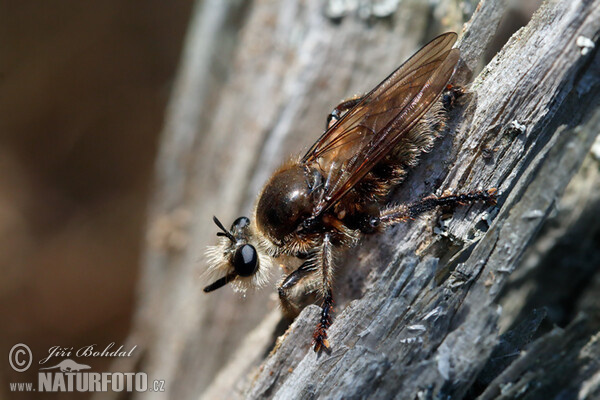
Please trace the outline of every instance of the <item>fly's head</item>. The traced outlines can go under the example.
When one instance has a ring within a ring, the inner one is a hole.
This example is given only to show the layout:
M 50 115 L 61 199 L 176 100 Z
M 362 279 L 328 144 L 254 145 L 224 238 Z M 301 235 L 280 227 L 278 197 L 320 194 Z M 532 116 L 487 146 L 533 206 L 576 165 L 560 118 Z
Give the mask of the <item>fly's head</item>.
M 217 218 L 213 216 L 213 222 L 222 230 L 216 234 L 220 237 L 218 245 L 208 247 L 206 253 L 209 265 L 208 273 L 215 281 L 204 288 L 204 292 L 209 293 L 230 283 L 235 291 L 245 292 L 248 288 L 259 288 L 267 282 L 272 262 L 264 247 L 251 226 L 250 220 L 246 217 L 241 217 L 235 220 L 228 231 Z

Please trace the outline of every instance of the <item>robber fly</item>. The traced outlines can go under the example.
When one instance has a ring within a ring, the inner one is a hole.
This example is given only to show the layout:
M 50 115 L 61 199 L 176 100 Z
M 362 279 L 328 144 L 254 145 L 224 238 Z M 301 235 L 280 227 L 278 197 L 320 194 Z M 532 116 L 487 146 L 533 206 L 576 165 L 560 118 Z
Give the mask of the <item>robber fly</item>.
M 365 96 L 348 100 L 337 106 L 329 116 L 327 129 L 302 157 L 289 161 L 279 168 L 267 182 L 257 200 L 252 219 L 240 216 L 227 230 L 215 216 L 214 221 L 221 231 L 216 234 L 221 237 L 219 244 L 208 248 L 209 269 L 218 279 L 203 289 L 208 293 L 230 283 L 238 290 L 261 286 L 265 283 L 276 258 L 298 257 L 300 265 L 279 284 L 278 291 L 283 311 L 292 317 L 300 312 L 299 297 L 315 291 L 322 296 L 322 311 L 313 336 L 314 350 L 329 349 L 327 330 L 332 323 L 334 254 L 339 248 L 354 246 L 362 235 L 380 232 L 392 225 L 412 219 L 439 206 L 450 206 L 476 201 L 495 202 L 496 189 L 458 194 L 447 194 L 440 197 L 430 196 L 410 204 L 388 205 L 386 199 L 392 189 L 402 181 L 410 167 L 415 165 L 420 154 L 430 150 L 435 139 L 445 126 L 446 109 L 453 99 L 452 93 L 445 93 L 459 59 L 459 50 L 452 48 L 457 38 L 456 33 L 447 33 L 433 39 Z

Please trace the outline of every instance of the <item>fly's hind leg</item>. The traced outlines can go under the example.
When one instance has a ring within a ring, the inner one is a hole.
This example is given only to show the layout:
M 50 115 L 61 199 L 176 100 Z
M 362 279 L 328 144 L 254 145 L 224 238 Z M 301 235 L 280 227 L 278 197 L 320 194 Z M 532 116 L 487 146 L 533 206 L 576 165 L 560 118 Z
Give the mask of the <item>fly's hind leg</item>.
M 466 90 L 463 86 L 456 86 L 448 84 L 442 94 L 441 98 L 441 102 L 443 107 L 445 111 L 449 111 L 453 109 L 458 99 L 465 94 Z
M 327 117 L 326 129 L 328 129 L 336 123 L 344 114 L 355 106 L 363 100 L 364 96 L 358 95 L 345 100 L 336 106 L 331 113 Z
M 444 195 L 439 197 L 435 196 L 429 196 L 419 201 L 412 203 L 399 205 L 382 211 L 380 215 L 379 222 L 382 228 L 413 219 L 426 212 L 442 206 L 448 206 L 453 207 L 479 201 L 487 202 L 492 204 L 496 203 L 498 191 L 495 187 L 484 191 L 476 191 L 465 193 Z

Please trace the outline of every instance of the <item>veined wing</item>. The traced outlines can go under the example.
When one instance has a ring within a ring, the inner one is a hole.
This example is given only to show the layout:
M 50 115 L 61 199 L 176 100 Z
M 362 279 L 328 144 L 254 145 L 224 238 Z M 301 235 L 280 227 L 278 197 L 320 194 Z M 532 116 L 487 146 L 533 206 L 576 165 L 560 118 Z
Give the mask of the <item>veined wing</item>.
M 437 37 L 423 47 L 382 82 L 364 97 L 362 101 L 349 111 L 319 138 L 302 159 L 304 164 L 312 164 L 320 170 L 326 181 L 322 196 L 314 209 L 313 216 L 317 216 L 337 202 L 355 185 L 384 157 L 390 152 L 401 139 L 431 107 L 446 86 L 452 75 L 459 58 L 459 50 L 452 47 L 458 36 L 454 33 L 447 33 Z

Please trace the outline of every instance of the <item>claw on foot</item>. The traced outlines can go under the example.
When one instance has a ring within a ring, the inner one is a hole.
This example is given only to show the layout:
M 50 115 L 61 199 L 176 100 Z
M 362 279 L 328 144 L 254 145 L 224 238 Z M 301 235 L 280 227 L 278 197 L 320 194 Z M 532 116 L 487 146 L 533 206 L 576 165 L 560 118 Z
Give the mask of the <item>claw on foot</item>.
M 327 334 L 326 327 L 319 323 L 313 335 L 313 340 L 312 344 L 314 345 L 314 351 L 318 353 L 322 350 L 329 350 L 330 346 L 329 342 L 327 338 Z
M 321 339 L 323 340 L 315 341 L 314 346 L 314 350 L 317 354 L 318 353 L 322 350 L 328 351 L 329 349 L 330 351 L 329 343 L 327 339 Z
M 313 339 L 314 351 L 318 353 L 322 350 L 329 351 L 330 347 L 328 339 L 327 330 L 332 324 L 332 315 L 334 311 L 333 306 L 333 299 L 330 293 L 324 299 L 322 307 L 320 320 L 317 326 L 313 335 Z
M 488 194 L 489 198 L 487 201 L 492 205 L 496 205 L 497 203 L 497 198 L 499 194 L 497 188 L 492 188 L 487 191 L 487 196 Z

